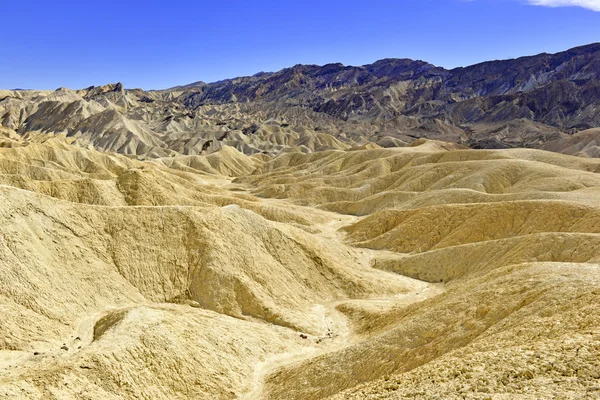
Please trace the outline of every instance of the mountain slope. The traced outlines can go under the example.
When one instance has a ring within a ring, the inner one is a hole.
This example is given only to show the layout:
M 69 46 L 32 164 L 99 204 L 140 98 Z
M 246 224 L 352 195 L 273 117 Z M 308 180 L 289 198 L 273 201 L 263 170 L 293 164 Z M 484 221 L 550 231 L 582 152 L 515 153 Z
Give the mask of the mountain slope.
M 26 91 L 0 91 L 0 125 L 21 135 L 44 134 L 63 134 L 74 138 L 74 144 L 144 158 L 152 158 L 211 153 L 225 144 L 247 154 L 262 153 L 275 156 L 284 152 L 311 152 L 332 149 L 346 149 L 372 143 L 387 147 L 402 147 L 420 138 L 448 141 L 476 148 L 502 148 L 519 147 L 560 149 L 572 147 L 560 145 L 578 131 L 600 127 L 600 44 L 591 44 L 555 54 L 543 54 L 511 60 L 495 61 L 449 70 L 420 61 L 405 59 L 384 59 L 371 64 L 357 67 L 338 64 L 318 65 L 298 65 L 275 72 L 208 83 L 200 82 L 159 91 L 127 90 L 120 83 L 74 91 L 62 88 L 54 92 Z M 548 147 L 547 142 L 559 143 Z M 586 155 L 597 155 L 593 150 Z
M 565 129 L 574 127 L 598 125 L 596 86 L 600 83 L 600 44 L 592 44 L 553 55 L 548 54 L 503 61 L 493 61 L 453 70 L 446 70 L 424 62 L 401 59 L 387 59 L 359 67 L 330 64 L 324 66 L 298 65 L 279 72 L 198 85 L 195 92 L 184 94 L 184 103 L 189 106 L 238 102 L 258 101 L 300 105 L 344 120 L 361 118 L 392 119 L 399 114 L 428 118 L 441 117 L 455 124 L 504 121 L 519 118 L 527 118 Z M 577 109 L 587 110 L 584 118 L 576 116 Z M 465 105 L 471 103 L 470 112 L 464 110 Z M 473 99 L 481 100 L 462 104 Z

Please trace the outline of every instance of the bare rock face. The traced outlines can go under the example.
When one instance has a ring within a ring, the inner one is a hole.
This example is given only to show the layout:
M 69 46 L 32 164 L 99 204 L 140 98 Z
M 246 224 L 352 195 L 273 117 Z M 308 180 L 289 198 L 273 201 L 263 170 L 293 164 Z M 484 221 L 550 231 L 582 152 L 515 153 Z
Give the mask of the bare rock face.
M 286 152 L 307 153 L 329 149 L 344 150 L 373 143 L 388 147 L 404 146 L 420 138 L 452 142 L 476 148 L 567 148 L 560 145 L 545 146 L 549 142 L 565 141 L 575 132 L 600 127 L 600 44 L 591 44 L 555 54 L 543 54 L 511 60 L 493 61 L 448 71 L 425 62 L 406 59 L 383 59 L 372 64 L 356 67 L 339 64 L 315 65 L 298 65 L 275 72 L 259 74 L 211 83 L 197 82 L 160 91 L 127 90 L 119 83 L 73 91 L 62 88 L 54 92 L 26 91 L 0 91 L 0 125 L 24 135 L 43 134 L 65 134 L 74 138 L 75 144 L 142 158 L 152 158 L 211 153 L 226 145 L 248 154 L 262 153 L 273 156 Z

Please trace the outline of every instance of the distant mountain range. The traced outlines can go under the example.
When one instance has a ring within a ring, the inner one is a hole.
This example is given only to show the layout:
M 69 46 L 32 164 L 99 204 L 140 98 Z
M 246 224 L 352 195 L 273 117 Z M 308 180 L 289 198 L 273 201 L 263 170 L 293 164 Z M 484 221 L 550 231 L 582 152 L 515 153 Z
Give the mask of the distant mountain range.
M 117 84 L 74 91 L 62 88 L 54 92 L 32 91 L 0 91 L 0 124 L 17 134 L 62 133 L 74 138 L 76 143 L 90 144 L 100 149 L 146 157 L 163 157 L 176 154 L 197 154 L 217 149 L 223 144 L 233 146 L 244 152 L 274 154 L 286 151 L 310 152 L 328 149 L 343 149 L 374 143 L 386 147 L 406 145 L 419 138 L 449 141 L 475 148 L 533 147 L 588 156 L 598 156 L 595 128 L 600 127 L 600 42 L 555 54 L 543 54 L 510 60 L 487 62 L 463 68 L 448 70 L 425 62 L 406 59 L 383 59 L 372 64 L 356 67 L 339 64 L 315 65 L 298 65 L 272 73 L 263 73 L 211 83 L 198 82 L 161 91 L 128 90 Z

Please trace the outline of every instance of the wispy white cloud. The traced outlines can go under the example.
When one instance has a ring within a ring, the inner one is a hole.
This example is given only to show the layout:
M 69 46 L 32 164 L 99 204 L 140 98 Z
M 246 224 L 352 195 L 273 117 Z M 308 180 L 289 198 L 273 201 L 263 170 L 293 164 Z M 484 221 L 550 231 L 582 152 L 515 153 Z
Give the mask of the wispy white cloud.
M 595 11 L 600 12 L 600 0 L 526 0 L 530 4 L 539 6 L 556 7 L 561 7 L 574 6 L 581 7 Z

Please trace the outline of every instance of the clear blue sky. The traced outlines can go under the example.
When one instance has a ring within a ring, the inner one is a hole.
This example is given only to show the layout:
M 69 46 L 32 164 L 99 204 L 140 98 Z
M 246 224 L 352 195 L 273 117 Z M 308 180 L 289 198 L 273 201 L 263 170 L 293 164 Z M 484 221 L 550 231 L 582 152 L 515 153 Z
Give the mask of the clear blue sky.
M 274 71 L 299 63 L 322 64 L 338 61 L 348 65 L 362 65 L 379 59 L 391 57 L 421 59 L 448 68 L 490 60 L 564 50 L 579 45 L 600 41 L 600 13 L 584 7 L 550 7 L 529 5 L 528 2 L 556 3 L 587 3 L 589 7 L 600 9 L 600 0 L 299 0 L 217 0 L 213 1 L 189 0 L 149 1 L 129 0 L 21 1 L 2 3 L 2 31 L 0 35 L 0 88 L 22 88 L 53 89 L 62 86 L 78 88 L 120 81 L 128 88 L 141 87 L 145 89 L 165 88 L 200 80 L 208 82 L 265 71 Z

